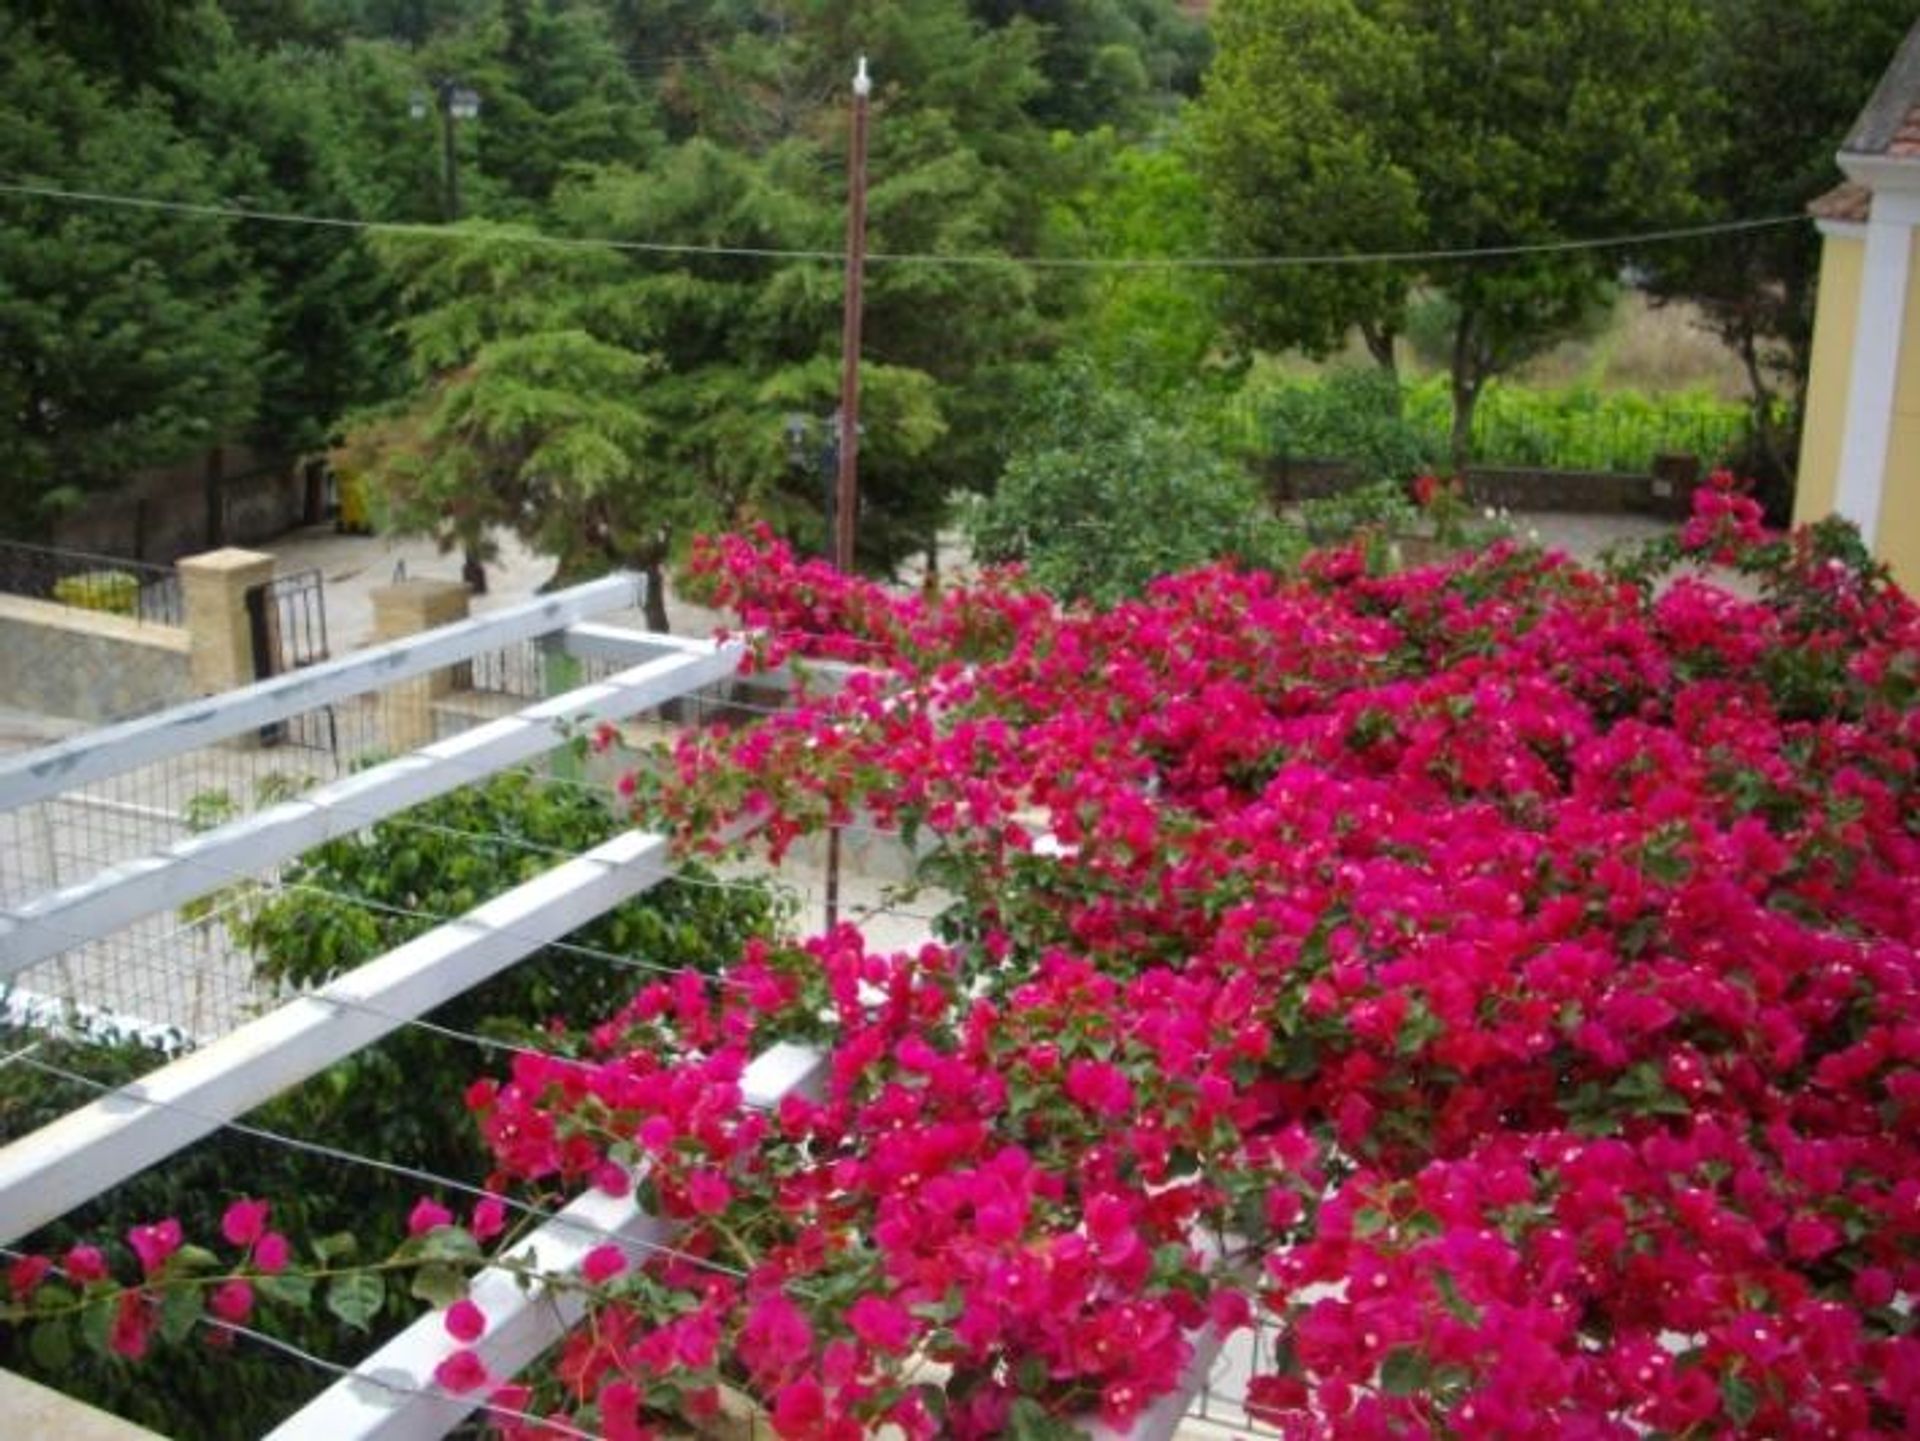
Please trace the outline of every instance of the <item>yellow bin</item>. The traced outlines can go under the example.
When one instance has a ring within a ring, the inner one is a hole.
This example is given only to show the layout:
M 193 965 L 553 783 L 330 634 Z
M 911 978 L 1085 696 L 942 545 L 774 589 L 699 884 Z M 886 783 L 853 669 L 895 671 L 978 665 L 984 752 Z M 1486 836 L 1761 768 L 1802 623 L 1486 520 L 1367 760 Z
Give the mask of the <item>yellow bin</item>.
M 358 472 L 335 467 L 337 503 L 336 528 L 342 532 L 356 534 L 372 534 L 373 528 L 364 476 Z

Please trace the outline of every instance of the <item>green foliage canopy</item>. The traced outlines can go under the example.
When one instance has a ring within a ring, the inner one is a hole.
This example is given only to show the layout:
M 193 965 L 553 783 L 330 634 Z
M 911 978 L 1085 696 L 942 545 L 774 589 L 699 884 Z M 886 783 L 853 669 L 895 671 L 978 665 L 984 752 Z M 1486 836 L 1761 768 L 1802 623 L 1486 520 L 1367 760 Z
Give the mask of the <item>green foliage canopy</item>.
M 1533 0 L 1228 0 L 1218 14 L 1220 53 L 1197 111 L 1200 152 L 1224 227 L 1246 250 L 1270 253 L 1453 251 L 1554 244 L 1656 228 L 1697 214 L 1689 189 L 1693 161 L 1684 123 L 1693 54 L 1705 35 L 1698 0 L 1568 0 L 1545 15 Z M 1444 289 L 1456 307 L 1452 338 L 1455 464 L 1465 465 L 1474 405 L 1486 382 L 1581 321 L 1609 286 L 1619 255 L 1583 249 L 1496 259 L 1237 271 L 1235 302 L 1247 342 L 1326 352 L 1354 325 L 1386 364 L 1413 285 Z
M 0 512 L 19 528 L 37 529 L 95 489 L 112 485 L 137 468 L 174 462 L 241 430 L 253 417 L 259 394 L 258 368 L 265 327 L 260 289 L 228 222 L 212 217 L 90 206 L 11 195 L 0 197 L 0 458 Z M 180 133 L 157 98 L 114 92 L 14 20 L 0 14 L 0 175 L 62 188 L 137 194 L 201 204 L 219 201 L 204 153 Z
M 1109 604 L 1143 591 L 1154 578 L 1228 557 L 1256 566 L 1282 567 L 1298 554 L 1294 534 L 1275 517 L 1251 475 L 1207 444 L 1197 431 L 1156 414 L 1142 398 L 1104 381 L 1089 362 L 1068 362 L 1041 393 L 996 493 L 969 512 L 968 525 L 976 559 L 992 563 L 1021 562 L 1037 587 L 1064 600 Z

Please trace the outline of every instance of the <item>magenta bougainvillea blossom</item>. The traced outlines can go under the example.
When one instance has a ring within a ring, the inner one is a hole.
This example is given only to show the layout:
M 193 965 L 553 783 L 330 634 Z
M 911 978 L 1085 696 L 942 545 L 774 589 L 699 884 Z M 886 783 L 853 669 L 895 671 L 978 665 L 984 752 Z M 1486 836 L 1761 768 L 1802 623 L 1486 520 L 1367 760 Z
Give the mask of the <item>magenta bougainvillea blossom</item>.
M 1122 1428 L 1179 1384 L 1200 1335 L 1258 1323 L 1273 1332 L 1247 1402 L 1285 1436 L 1384 1437 L 1903 1436 L 1920 1430 L 1920 803 L 1920 614 L 1832 527 L 1771 538 L 1742 490 L 1717 476 L 1665 554 L 1746 571 L 1737 593 L 1692 575 L 1656 586 L 1631 566 L 1604 575 L 1509 545 L 1402 575 L 1370 575 L 1361 549 L 1319 553 L 1292 579 L 1220 568 L 1174 577 L 1113 610 L 1064 610 L 1003 574 L 931 599 L 905 598 L 797 559 L 765 534 L 712 541 L 695 566 L 754 636 L 753 665 L 844 659 L 862 670 L 760 725 L 698 732 L 632 790 L 689 845 L 745 819 L 776 853 L 829 822 L 898 828 L 951 905 L 924 947 L 875 955 L 849 927 L 798 945 L 753 942 L 724 973 L 659 979 L 613 1018 L 474 1085 L 468 1102 L 496 1161 L 490 1189 L 626 1189 L 678 1226 L 671 1250 L 600 1245 L 582 1266 L 592 1310 L 539 1375 L 496 1386 L 471 1350 L 441 1366 L 440 1385 L 490 1397 L 503 1434 L 535 1437 L 546 1414 L 621 1441 L 701 1421 L 744 1394 L 785 1438 L 1063 1436 L 1088 1417 Z M 820 1086 L 763 1112 L 742 1099 L 748 1060 L 783 1039 L 831 1051 Z M 150 1274 L 181 1244 L 161 1223 L 131 1241 Z M 228 1242 L 260 1252 L 265 1209 L 229 1212 Z M 416 1244 L 456 1224 L 430 1201 L 412 1215 Z M 447 1314 L 454 1338 L 480 1339 L 486 1318 L 470 1306 Z M 76 1250 L 62 1264 L 76 1278 L 102 1264 Z M 126 1347 L 144 1347 L 138 1288 Z M 15 1265 L 15 1296 L 43 1280 Z

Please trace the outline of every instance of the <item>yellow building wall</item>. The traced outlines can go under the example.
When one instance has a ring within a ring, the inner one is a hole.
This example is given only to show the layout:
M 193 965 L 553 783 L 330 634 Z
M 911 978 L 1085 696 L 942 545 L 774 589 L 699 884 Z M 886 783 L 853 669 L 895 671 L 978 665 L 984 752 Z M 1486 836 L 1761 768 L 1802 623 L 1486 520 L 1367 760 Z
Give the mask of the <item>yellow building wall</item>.
M 1824 237 L 1807 400 L 1793 519 L 1796 526 L 1828 516 L 1834 507 L 1860 303 L 1865 249 L 1864 238 L 1830 234 Z
M 1910 594 L 1920 596 L 1920 415 L 1896 414 L 1889 438 L 1889 452 L 1886 484 L 1876 529 L 1874 550 L 1891 567 L 1895 580 Z M 1916 364 L 1910 356 L 1903 363 L 1903 370 Z
M 1889 435 L 1880 509 L 1875 528 L 1875 552 L 1891 567 L 1895 580 L 1910 593 L 1920 594 L 1920 282 L 1920 233 L 1911 242 L 1909 281 L 1902 330 L 1900 371 L 1896 379 L 1893 417 Z

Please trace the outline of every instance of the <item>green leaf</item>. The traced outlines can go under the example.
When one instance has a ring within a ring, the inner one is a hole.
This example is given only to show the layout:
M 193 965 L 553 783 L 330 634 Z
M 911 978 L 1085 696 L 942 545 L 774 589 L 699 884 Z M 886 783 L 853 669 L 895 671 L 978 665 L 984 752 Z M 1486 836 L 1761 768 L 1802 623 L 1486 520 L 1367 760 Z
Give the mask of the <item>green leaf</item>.
M 432 1263 L 421 1267 L 415 1272 L 410 1285 L 410 1293 L 415 1297 L 428 1302 L 435 1307 L 444 1308 L 465 1297 L 468 1288 L 464 1273 L 456 1267 L 440 1263 Z
M 381 1311 L 385 1299 L 384 1279 L 374 1273 L 354 1272 L 335 1277 L 327 1289 L 326 1304 L 329 1311 L 350 1327 L 365 1331 L 370 1321 Z
M 1729 1417 L 1737 1425 L 1744 1427 L 1758 1410 L 1759 1394 L 1754 1386 L 1736 1373 L 1730 1371 L 1722 1375 L 1720 1387 L 1723 1407 Z
M 204 1312 L 204 1293 L 200 1286 L 177 1286 L 167 1291 L 162 1302 L 158 1330 L 161 1338 L 171 1344 L 178 1344 L 188 1336 Z
M 1076 1441 L 1081 1434 L 1072 1424 L 1048 1413 L 1040 1403 L 1027 1396 L 1015 1398 L 1009 1413 L 1009 1435 L 1016 1441 Z
M 71 1363 L 73 1352 L 71 1330 L 65 1321 L 55 1320 L 41 1323 L 32 1330 L 28 1346 L 29 1354 L 36 1365 L 46 1371 L 56 1373 L 65 1371 Z
M 343 1231 L 311 1241 L 311 1248 L 317 1260 L 324 1265 L 353 1258 L 357 1252 L 358 1244 L 356 1237 L 350 1232 Z
M 447 1226 L 436 1228 L 423 1238 L 418 1252 L 423 1259 L 439 1261 L 461 1261 L 477 1263 L 483 1260 L 483 1252 L 478 1242 L 466 1231 L 457 1227 Z
M 1396 1397 L 1414 1395 L 1424 1390 L 1428 1384 L 1430 1369 L 1426 1359 L 1416 1348 L 1399 1348 L 1389 1353 L 1382 1366 L 1380 1384 L 1385 1394 Z
M 281 1275 L 264 1275 L 254 1278 L 255 1291 L 268 1300 L 281 1305 L 304 1310 L 310 1305 L 314 1284 L 312 1278 L 304 1275 L 285 1274 Z
M 81 1337 L 90 1349 L 100 1356 L 111 1356 L 110 1338 L 118 1303 L 118 1297 L 109 1295 L 88 1304 L 81 1313 L 80 1324 Z
M 1452 1276 L 1446 1270 L 1435 1270 L 1434 1280 L 1444 1305 L 1456 1318 L 1469 1325 L 1478 1325 L 1481 1319 L 1480 1309 L 1462 1297 Z

